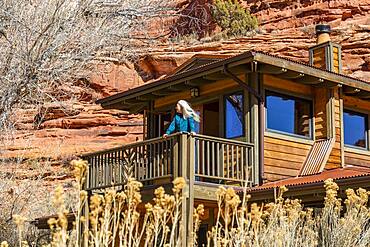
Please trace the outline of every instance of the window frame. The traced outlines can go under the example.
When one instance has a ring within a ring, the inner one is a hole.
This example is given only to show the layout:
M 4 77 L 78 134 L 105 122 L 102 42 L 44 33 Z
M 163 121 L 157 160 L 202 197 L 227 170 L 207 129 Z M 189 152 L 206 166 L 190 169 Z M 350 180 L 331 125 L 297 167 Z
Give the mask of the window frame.
M 305 95 L 300 95 L 293 92 L 283 91 L 273 89 L 269 88 L 264 89 L 265 111 L 265 131 L 269 133 L 275 133 L 280 135 L 287 136 L 300 139 L 309 140 L 314 140 L 314 101 L 312 98 Z M 287 98 L 294 100 L 300 100 L 309 103 L 310 114 L 309 119 L 309 135 L 307 136 L 291 133 L 274 129 L 268 128 L 267 124 L 268 118 L 267 107 L 267 98 L 269 92 L 270 94 Z
M 236 90 L 227 93 L 223 95 L 223 102 L 222 100 L 223 108 L 223 138 L 230 139 L 236 139 L 245 137 L 246 133 L 246 128 L 245 115 L 246 111 L 245 106 L 245 95 L 244 90 Z M 227 97 L 235 94 L 241 94 L 243 98 L 243 112 L 242 133 L 241 135 L 233 137 L 227 137 L 226 134 L 226 130 L 227 126 L 226 122 L 227 118 L 226 107 Z
M 370 151 L 370 126 L 370 120 L 369 113 L 365 111 L 361 111 L 361 109 L 354 109 L 350 107 L 343 107 L 343 114 L 342 112 L 343 118 L 343 125 L 342 123 L 343 132 L 342 130 L 343 136 L 343 144 L 345 148 L 356 149 L 354 150 Z M 357 115 L 361 115 L 365 117 L 365 147 L 363 147 L 347 144 L 345 143 L 344 136 L 345 127 L 344 120 L 344 113 L 346 112 L 353 113 Z

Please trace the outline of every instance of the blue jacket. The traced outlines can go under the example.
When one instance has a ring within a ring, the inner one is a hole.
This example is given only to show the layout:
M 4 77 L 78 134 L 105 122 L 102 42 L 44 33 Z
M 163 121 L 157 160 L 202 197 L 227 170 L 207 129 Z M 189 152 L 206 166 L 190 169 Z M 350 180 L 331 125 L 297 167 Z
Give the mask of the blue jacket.
M 193 117 L 185 118 L 180 114 L 176 113 L 173 119 L 166 132 L 167 135 L 178 132 L 195 132 L 195 125 Z

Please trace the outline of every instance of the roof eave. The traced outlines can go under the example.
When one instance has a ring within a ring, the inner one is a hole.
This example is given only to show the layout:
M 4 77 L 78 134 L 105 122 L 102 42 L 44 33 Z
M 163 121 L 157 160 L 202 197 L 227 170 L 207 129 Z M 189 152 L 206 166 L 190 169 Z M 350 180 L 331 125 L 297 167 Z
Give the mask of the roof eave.
M 214 62 L 191 70 L 176 74 L 172 76 L 153 82 L 149 84 L 145 84 L 136 88 L 120 93 L 101 99 L 97 100 L 96 103 L 100 104 L 104 107 L 108 107 L 113 104 L 117 102 L 120 98 L 127 97 L 134 98 L 138 95 L 142 95 L 149 91 L 154 89 L 159 90 L 168 86 L 169 83 L 180 83 L 184 81 L 196 78 L 201 76 L 205 73 L 208 74 L 223 70 L 224 65 L 231 67 L 244 63 L 248 63 L 254 60 L 255 52 L 246 52 L 246 53 L 226 59 Z
M 107 97 L 96 101 L 97 104 L 101 104 L 105 108 L 117 108 L 117 104 L 120 109 L 130 110 L 131 108 L 129 100 L 133 100 L 142 95 L 148 94 L 154 91 L 163 89 L 167 87 L 179 84 L 185 81 L 198 78 L 205 75 L 219 72 L 223 70 L 224 66 L 231 68 L 235 66 L 254 61 L 259 63 L 300 73 L 305 76 L 317 78 L 321 81 L 323 86 L 344 86 L 352 88 L 356 88 L 369 93 L 370 95 L 370 83 L 344 75 L 333 72 L 323 70 L 312 66 L 288 59 L 282 58 L 272 55 L 266 54 L 262 52 L 249 51 L 239 55 L 218 61 L 213 62 L 190 70 L 178 73 L 154 82 L 140 86 L 136 88 Z M 143 105 L 136 102 L 136 109 L 138 105 Z

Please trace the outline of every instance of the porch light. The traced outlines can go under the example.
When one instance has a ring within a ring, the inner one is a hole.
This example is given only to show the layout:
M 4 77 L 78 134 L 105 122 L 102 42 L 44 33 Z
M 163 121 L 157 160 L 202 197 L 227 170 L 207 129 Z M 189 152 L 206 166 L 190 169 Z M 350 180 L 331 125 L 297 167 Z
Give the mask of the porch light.
M 193 88 L 191 88 L 190 91 L 191 98 L 194 98 L 199 96 L 199 88 L 195 87 Z

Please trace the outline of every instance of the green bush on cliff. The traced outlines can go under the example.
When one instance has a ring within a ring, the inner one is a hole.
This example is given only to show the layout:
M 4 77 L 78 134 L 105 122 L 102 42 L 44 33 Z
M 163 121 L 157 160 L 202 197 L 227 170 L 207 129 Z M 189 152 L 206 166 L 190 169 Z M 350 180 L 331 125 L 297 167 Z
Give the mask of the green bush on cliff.
M 221 28 L 223 32 L 224 32 L 229 36 L 241 36 L 245 35 L 249 32 L 257 28 L 258 24 L 257 18 L 251 15 L 249 11 L 242 6 L 237 0 L 214 0 L 213 5 L 213 9 L 212 13 L 213 19 Z

